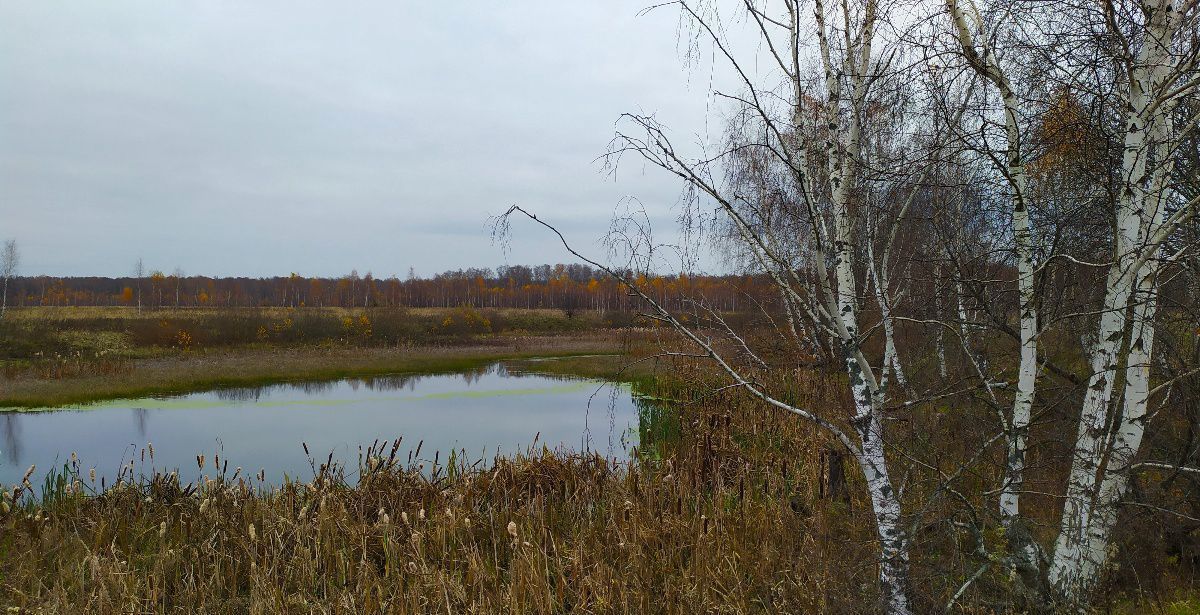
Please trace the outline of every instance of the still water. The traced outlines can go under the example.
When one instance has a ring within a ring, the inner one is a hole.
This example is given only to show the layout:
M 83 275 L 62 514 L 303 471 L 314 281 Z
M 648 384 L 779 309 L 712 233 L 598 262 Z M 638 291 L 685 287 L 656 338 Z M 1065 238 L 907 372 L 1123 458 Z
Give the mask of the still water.
M 200 476 L 195 456 L 205 454 L 208 474 L 214 454 L 227 461 L 230 475 L 240 466 L 245 476 L 264 472 L 268 483 L 288 477 L 310 479 L 313 473 L 303 444 L 321 464 L 329 454 L 352 470 L 357 467 L 359 451 L 375 441 L 402 438 L 399 460 L 406 461 L 420 444 L 419 459 L 429 463 L 439 451 L 442 464 L 452 449 L 472 460 L 524 451 L 531 445 L 625 457 L 638 438 L 638 409 L 628 387 L 589 380 L 567 379 L 521 373 L 499 364 L 459 374 L 405 375 L 275 385 L 194 393 L 176 397 L 116 400 L 80 407 L 24 412 L 0 412 L 0 485 L 17 483 L 32 464 L 37 468 L 30 480 L 37 485 L 46 472 L 60 467 L 75 454 L 85 477 L 91 467 L 110 482 L 133 459 L 138 473 L 179 471 L 185 481 Z

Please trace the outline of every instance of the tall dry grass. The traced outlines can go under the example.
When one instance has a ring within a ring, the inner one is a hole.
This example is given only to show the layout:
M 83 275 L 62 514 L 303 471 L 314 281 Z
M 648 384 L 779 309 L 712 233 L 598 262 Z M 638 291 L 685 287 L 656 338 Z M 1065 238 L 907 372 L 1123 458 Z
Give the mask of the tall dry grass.
M 137 478 L 131 465 L 114 486 L 95 485 L 85 471 L 69 467 L 37 490 L 27 484 L 9 493 L 0 522 L 0 603 L 28 612 L 165 613 L 633 613 L 870 612 L 873 607 L 872 540 L 858 521 L 862 507 L 816 498 L 819 439 L 787 416 L 749 422 L 745 413 L 758 411 L 734 395 L 688 401 L 686 388 L 663 392 L 683 401 L 686 411 L 655 418 L 675 423 L 667 429 L 644 426 L 644 452 L 625 460 L 543 450 L 481 463 L 438 455 L 434 460 L 396 459 L 395 446 L 380 444 L 362 451 L 356 468 L 314 462 L 312 480 L 269 487 L 220 461 L 199 458 L 207 477 L 195 485 L 182 484 L 174 474 Z
M 270 486 L 221 460 L 197 458 L 204 480 L 185 485 L 174 475 L 139 476 L 131 465 L 114 486 L 98 485 L 77 466 L 55 474 L 37 489 L 30 483 L 9 491 L 0 507 L 0 605 L 30 613 L 876 613 L 876 543 L 860 477 L 850 465 L 846 497 L 822 492 L 829 441 L 794 417 L 765 408 L 732 390 L 714 392 L 704 372 L 681 365 L 650 392 L 671 405 L 645 414 L 638 448 L 628 460 L 536 449 L 514 458 L 475 461 L 439 454 L 397 459 L 398 444 L 380 443 L 363 450 L 352 468 L 314 459 L 311 480 Z M 950 490 L 938 490 L 944 469 L 956 467 L 971 450 L 968 436 L 985 437 L 963 405 L 932 412 L 928 421 L 902 417 L 892 442 L 913 534 L 913 603 L 917 612 L 943 612 L 950 597 L 981 567 L 977 546 L 1002 554 L 1003 534 L 988 514 L 996 463 L 973 465 Z M 1158 518 L 1129 516 L 1120 532 L 1115 571 L 1098 602 L 1113 613 L 1177 613 L 1176 605 L 1194 605 L 1184 590 L 1194 577 L 1184 555 L 1166 550 Z M 806 369 L 763 377 L 780 379 L 794 402 L 805 407 L 846 408 L 842 376 Z M 1002 566 L 993 566 L 977 577 L 953 607 L 956 613 L 1015 612 L 1010 580 Z M 1053 505 L 1034 502 L 1033 518 L 1053 520 Z M 1132 595 L 1140 602 L 1110 607 Z

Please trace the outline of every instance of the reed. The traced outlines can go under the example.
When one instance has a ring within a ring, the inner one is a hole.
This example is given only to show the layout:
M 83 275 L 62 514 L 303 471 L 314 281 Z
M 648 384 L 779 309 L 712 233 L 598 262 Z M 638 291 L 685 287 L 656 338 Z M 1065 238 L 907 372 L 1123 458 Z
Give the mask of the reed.
M 845 495 L 823 493 L 822 455 L 832 444 L 791 416 L 766 409 L 732 390 L 714 391 L 704 371 L 677 364 L 670 378 L 635 387 L 670 404 L 643 415 L 638 448 L 620 459 L 532 447 L 514 458 L 473 459 L 453 450 L 401 456 L 399 440 L 364 446 L 349 467 L 334 463 L 332 455 L 312 458 L 309 478 L 268 484 L 263 474 L 230 467 L 227 459 L 196 457 L 197 482 L 184 483 L 176 473 L 142 475 L 138 465 L 154 462 L 150 447 L 107 485 L 73 459 L 35 488 L 37 471 L 0 497 L 0 606 L 27 613 L 876 613 L 876 543 L 860 478 L 850 471 Z M 907 478 L 906 498 L 929 505 L 911 554 L 917 586 L 911 591 L 917 612 L 937 612 L 978 567 L 954 515 L 962 502 L 930 497 L 937 482 L 917 471 Z M 1184 612 L 1197 603 L 1185 589 L 1191 568 L 1156 548 L 1143 522 L 1135 520 L 1124 529 L 1121 544 L 1140 543 L 1118 555 L 1121 570 L 1154 571 L 1163 590 L 1153 590 L 1144 575 L 1131 582 L 1118 573 L 1107 587 L 1115 613 Z M 797 404 L 844 405 L 844 381 L 816 369 L 788 373 Z M 954 607 L 960 613 L 1005 612 L 1007 576 L 1000 570 L 981 577 Z M 964 498 L 981 510 L 984 497 L 964 487 Z M 902 454 L 927 453 L 911 447 Z

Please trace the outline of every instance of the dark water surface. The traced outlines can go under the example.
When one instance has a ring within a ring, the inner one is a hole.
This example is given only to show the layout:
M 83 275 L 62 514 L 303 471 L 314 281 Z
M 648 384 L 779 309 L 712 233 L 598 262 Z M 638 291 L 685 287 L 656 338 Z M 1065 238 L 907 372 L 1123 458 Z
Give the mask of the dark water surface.
M 268 482 L 280 482 L 285 475 L 308 480 L 313 474 L 301 443 L 322 463 L 330 452 L 351 470 L 357 467 L 359 451 L 377 440 L 404 438 L 400 449 L 402 462 L 423 441 L 419 457 L 429 462 L 438 450 L 443 464 L 450 449 L 461 451 L 471 460 L 518 452 L 533 444 L 559 448 L 623 457 L 638 438 L 638 411 L 628 387 L 589 380 L 567 379 L 511 372 L 501 363 L 478 371 L 442 375 L 410 375 L 285 384 L 194 393 L 176 397 L 117 400 L 81 407 L 20 412 L 0 412 L 0 484 L 10 485 L 20 480 L 31 464 L 37 467 L 31 481 L 38 485 L 48 471 L 61 468 L 75 452 L 84 479 L 92 467 L 110 482 L 132 458 L 138 473 L 178 471 L 187 482 L 200 476 L 195 457 L 204 453 L 210 476 L 212 456 L 218 453 L 232 475 L 235 467 L 244 467 L 243 477 L 264 470 Z M 153 460 L 149 456 L 148 445 L 153 444 Z

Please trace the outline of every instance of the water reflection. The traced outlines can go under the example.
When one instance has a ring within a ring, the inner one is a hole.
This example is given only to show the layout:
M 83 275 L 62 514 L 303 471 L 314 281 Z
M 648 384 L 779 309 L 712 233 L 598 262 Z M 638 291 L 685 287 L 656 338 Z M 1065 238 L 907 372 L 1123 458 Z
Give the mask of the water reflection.
M 486 376 L 511 377 L 523 377 L 531 375 L 518 371 L 510 371 L 503 363 L 497 363 L 448 374 L 392 374 L 361 377 L 330 381 L 297 381 L 249 387 L 236 387 L 213 390 L 212 394 L 222 401 L 235 402 L 255 402 L 270 398 L 272 394 L 291 391 L 312 395 L 322 394 L 331 391 L 340 386 L 348 386 L 353 391 L 358 391 L 360 386 L 372 391 L 414 391 L 420 382 L 430 379 L 458 378 L 467 386 L 475 385 L 483 380 Z M 542 374 L 541 378 L 559 381 L 576 381 L 576 378 Z
M 4 447 L 0 460 L 0 484 L 17 482 L 31 464 L 38 465 L 37 477 L 77 452 L 84 471 L 93 467 L 110 481 L 134 457 L 139 470 L 179 471 L 182 479 L 199 477 L 196 455 L 205 454 L 211 462 L 216 452 L 231 469 L 241 466 L 253 475 L 261 468 L 272 482 L 286 476 L 306 478 L 312 473 L 302 442 L 322 463 L 331 452 L 335 460 L 356 468 L 358 450 L 376 440 L 404 439 L 403 455 L 431 461 L 440 453 L 443 462 L 449 450 L 464 451 L 469 458 L 484 459 L 518 452 L 535 443 L 540 448 L 596 451 L 610 457 L 624 457 L 646 429 L 628 388 L 600 382 L 525 373 L 497 364 L 453 374 L 418 375 L 398 374 L 322 382 L 292 382 L 260 387 L 230 388 L 175 397 L 105 402 L 88 408 L 26 413 L 0 413 Z M 155 454 L 143 460 L 144 450 L 152 441 Z
M 146 408 L 134 407 L 132 411 L 135 426 L 139 436 L 139 439 L 143 440 L 146 438 L 147 432 L 146 424 L 148 419 L 149 412 Z
M 4 441 L 4 458 L 7 463 L 11 465 L 18 464 L 22 457 L 22 453 L 20 431 L 20 416 L 15 414 L 6 414 L 3 421 Z

